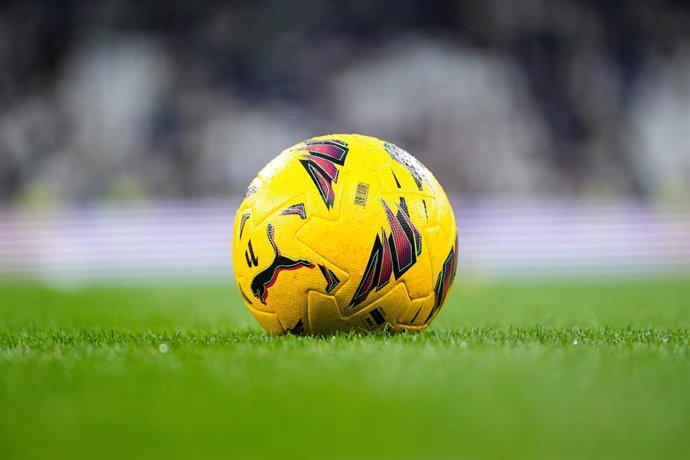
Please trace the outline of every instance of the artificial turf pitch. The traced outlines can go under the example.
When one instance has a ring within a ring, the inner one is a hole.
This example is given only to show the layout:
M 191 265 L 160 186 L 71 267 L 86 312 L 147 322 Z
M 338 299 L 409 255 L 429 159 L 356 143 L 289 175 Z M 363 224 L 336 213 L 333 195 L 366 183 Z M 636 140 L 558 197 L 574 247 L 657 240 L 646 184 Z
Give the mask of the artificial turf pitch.
M 31 283 L 0 283 L 0 459 L 31 458 L 553 458 L 690 458 L 690 281 L 687 277 L 646 279 L 564 282 L 479 283 L 460 280 L 432 328 L 421 335 L 336 336 L 328 339 L 268 336 L 259 329 L 230 285 L 93 286 L 64 290 Z

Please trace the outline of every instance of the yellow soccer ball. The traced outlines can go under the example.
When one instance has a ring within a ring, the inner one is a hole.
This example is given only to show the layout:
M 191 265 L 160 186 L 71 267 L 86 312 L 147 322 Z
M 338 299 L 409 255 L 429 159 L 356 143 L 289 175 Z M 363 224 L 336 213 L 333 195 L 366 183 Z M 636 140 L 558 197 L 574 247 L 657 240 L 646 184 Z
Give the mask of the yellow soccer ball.
M 338 331 L 421 331 L 438 315 L 454 279 L 457 263 L 457 227 L 451 206 L 443 189 L 431 173 L 413 156 L 393 144 L 371 137 L 353 134 L 335 134 L 310 139 L 285 150 L 263 168 L 251 183 L 236 215 L 233 240 L 233 264 L 239 290 L 249 310 L 267 331 L 277 334 L 328 334 Z

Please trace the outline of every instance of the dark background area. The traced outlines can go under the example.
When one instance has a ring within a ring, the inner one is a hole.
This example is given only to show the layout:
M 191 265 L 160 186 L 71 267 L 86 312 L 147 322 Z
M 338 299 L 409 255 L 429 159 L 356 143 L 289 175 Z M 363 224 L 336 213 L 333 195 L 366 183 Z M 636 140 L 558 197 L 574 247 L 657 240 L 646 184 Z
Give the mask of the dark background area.
M 683 1 L 486 1 L 305 1 L 103 2 L 35 0 L 3 3 L 0 7 L 0 201 L 16 205 L 72 204 L 90 201 L 239 195 L 259 168 L 282 149 L 310 136 L 335 132 L 358 132 L 388 139 L 413 153 L 437 175 L 447 191 L 471 196 L 632 198 L 665 203 L 687 203 L 690 192 L 690 3 Z

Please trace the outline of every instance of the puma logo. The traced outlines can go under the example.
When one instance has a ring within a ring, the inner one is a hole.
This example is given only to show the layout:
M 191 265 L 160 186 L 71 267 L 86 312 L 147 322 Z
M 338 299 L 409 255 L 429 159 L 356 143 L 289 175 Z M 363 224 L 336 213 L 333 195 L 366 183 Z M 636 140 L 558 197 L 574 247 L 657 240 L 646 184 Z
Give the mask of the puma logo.
M 272 225 L 268 224 L 267 229 L 267 233 L 269 241 L 273 249 L 275 256 L 273 261 L 268 267 L 257 274 L 252 280 L 251 287 L 253 294 L 261 303 L 266 304 L 266 300 L 268 296 L 268 290 L 276 281 L 279 273 L 283 270 L 295 270 L 301 267 L 314 268 L 314 264 L 307 260 L 302 259 L 294 260 L 281 254 L 274 240 L 274 229 Z

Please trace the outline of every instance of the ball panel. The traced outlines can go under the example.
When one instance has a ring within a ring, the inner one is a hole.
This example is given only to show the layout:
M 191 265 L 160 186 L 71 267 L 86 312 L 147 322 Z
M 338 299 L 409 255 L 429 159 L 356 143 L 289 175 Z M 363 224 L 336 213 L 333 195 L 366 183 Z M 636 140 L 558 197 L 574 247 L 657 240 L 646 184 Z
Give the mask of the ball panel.
M 336 299 L 332 296 L 315 291 L 308 292 L 308 323 L 311 331 L 315 333 L 332 332 L 346 332 L 351 329 L 351 325 L 342 318 Z
M 409 307 L 410 299 L 404 284 L 397 284 L 365 307 L 361 309 L 354 315 L 347 319 L 354 327 L 370 331 L 381 330 L 389 330 L 398 332 L 397 325 L 397 320 L 405 311 Z
M 435 178 L 432 180 L 437 184 L 436 186 L 438 191 L 436 199 L 438 222 L 446 236 L 448 237 L 450 244 L 454 244 L 457 232 L 456 220 L 452 206 L 448 198 L 440 184 L 439 185 Z
M 424 327 L 427 323 L 427 319 L 433 308 L 434 302 L 434 295 L 430 295 L 424 298 L 412 300 L 407 309 L 398 319 L 398 326 L 402 327 L 406 327 L 410 326 L 415 327 Z

